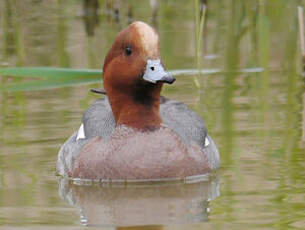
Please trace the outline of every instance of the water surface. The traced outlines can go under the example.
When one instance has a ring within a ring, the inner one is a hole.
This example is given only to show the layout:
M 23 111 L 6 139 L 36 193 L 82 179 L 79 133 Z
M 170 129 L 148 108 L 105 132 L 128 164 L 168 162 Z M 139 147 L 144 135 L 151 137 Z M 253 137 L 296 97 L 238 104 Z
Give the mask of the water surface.
M 148 226 L 135 227 L 131 229 L 305 229 L 305 133 L 305 106 L 304 83 L 301 76 L 301 60 L 298 37 L 297 6 L 305 3 L 296 0 L 258 1 L 232 0 L 207 1 L 206 18 L 203 31 L 198 41 L 198 21 L 195 16 L 200 13 L 195 1 L 97 1 L 98 5 L 93 1 L 20 1 L 6 0 L 0 2 L 1 17 L 0 66 L 51 66 L 77 68 L 100 68 L 116 34 L 132 20 L 142 20 L 149 23 L 157 29 L 161 38 L 161 54 L 168 70 L 199 68 L 205 70 L 217 69 L 218 73 L 179 75 L 175 84 L 165 87 L 163 94 L 167 97 L 183 101 L 202 116 L 220 151 L 223 167 L 218 171 L 220 196 L 209 197 L 209 190 L 198 185 L 184 193 L 184 186 L 180 186 L 177 200 L 147 200 L 149 195 L 141 196 L 152 216 L 157 213 L 152 203 L 170 202 L 168 218 L 160 224 L 150 222 Z M 55 168 L 58 149 L 71 133 L 79 127 L 82 113 L 99 96 L 89 92 L 90 87 L 100 87 L 100 83 L 40 91 L 20 92 L 0 92 L 0 229 L 82 229 L 86 223 L 78 206 L 73 206 L 61 197 L 59 181 Z M 118 207 L 126 207 L 125 212 L 120 211 L 119 216 L 140 212 L 135 207 L 141 203 L 128 207 L 120 197 L 121 191 L 115 193 Z M 106 194 L 100 204 L 110 200 L 111 190 L 101 190 L 96 187 L 85 193 L 93 194 L 88 199 L 99 193 Z M 0 83 L 26 81 L 27 79 L 1 77 Z M 98 229 L 113 229 L 115 226 L 103 226 L 103 218 L 97 216 Z M 190 210 L 180 205 L 181 198 L 189 204 L 196 204 Z M 171 224 L 170 218 L 181 215 L 178 222 Z M 127 194 L 144 191 L 133 187 Z M 87 188 L 76 187 L 76 195 Z M 84 206 L 91 203 L 83 196 Z M 135 203 L 142 200 L 130 199 Z M 240 71 L 247 68 L 253 71 Z

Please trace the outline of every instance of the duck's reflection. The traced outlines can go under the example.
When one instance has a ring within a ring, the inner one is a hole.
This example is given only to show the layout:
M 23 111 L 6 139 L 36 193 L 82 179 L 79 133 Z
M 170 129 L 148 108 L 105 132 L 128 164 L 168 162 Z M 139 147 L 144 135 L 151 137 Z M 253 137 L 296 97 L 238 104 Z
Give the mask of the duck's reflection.
M 209 201 L 219 195 L 219 180 L 216 176 L 214 180 L 189 184 L 182 183 L 142 184 L 144 183 L 132 184 L 102 184 L 80 185 L 66 179 L 60 179 L 59 188 L 60 196 L 69 203 L 79 208 L 81 221 L 84 225 L 117 226 L 159 225 L 195 223 L 208 220 L 209 205 Z

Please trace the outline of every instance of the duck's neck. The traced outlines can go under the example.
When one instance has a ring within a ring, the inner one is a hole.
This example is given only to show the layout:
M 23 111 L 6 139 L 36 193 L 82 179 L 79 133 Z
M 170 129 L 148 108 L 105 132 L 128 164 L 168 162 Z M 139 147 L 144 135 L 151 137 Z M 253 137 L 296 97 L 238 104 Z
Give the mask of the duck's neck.
M 159 113 L 160 95 L 162 84 L 153 85 L 149 83 L 149 85 L 138 87 L 123 91 L 111 88 L 107 89 L 107 93 L 117 125 L 124 125 L 141 130 L 149 130 L 154 129 L 160 127 L 162 120 Z

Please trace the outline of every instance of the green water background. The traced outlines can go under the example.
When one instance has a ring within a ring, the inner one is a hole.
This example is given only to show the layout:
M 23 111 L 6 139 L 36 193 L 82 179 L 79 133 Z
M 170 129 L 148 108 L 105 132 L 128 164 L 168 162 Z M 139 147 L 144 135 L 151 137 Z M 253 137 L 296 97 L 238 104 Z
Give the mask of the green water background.
M 193 68 L 222 70 L 221 73 L 204 75 L 178 76 L 175 84 L 164 88 L 163 95 L 184 102 L 202 116 L 220 151 L 223 167 L 219 170 L 221 195 L 210 203 L 209 222 L 184 226 L 160 226 L 156 229 L 305 229 L 305 185 L 304 82 L 301 75 L 302 67 L 298 37 L 297 6 L 305 6 L 302 0 L 228 0 L 204 1 L 207 5 L 203 32 L 199 33 L 200 16 L 199 1 L 135 1 L 98 1 L 98 7 L 89 6 L 89 12 L 85 12 L 85 1 L 68 0 L 64 1 L 2 0 L 0 4 L 0 66 L 47 66 L 100 69 L 116 34 L 133 20 L 143 20 L 156 28 L 160 35 L 162 59 L 167 69 L 184 69 Z M 0 92 L 0 229 L 80 229 L 78 210 L 63 201 L 59 196 L 55 167 L 58 149 L 68 136 L 79 127 L 82 113 L 98 96 L 88 92 L 91 87 L 100 87 L 98 83 L 40 91 L 18 92 Z M 0 84 L 29 81 L 33 79 L 0 76 Z M 239 70 L 263 67 L 264 71 L 247 72 Z

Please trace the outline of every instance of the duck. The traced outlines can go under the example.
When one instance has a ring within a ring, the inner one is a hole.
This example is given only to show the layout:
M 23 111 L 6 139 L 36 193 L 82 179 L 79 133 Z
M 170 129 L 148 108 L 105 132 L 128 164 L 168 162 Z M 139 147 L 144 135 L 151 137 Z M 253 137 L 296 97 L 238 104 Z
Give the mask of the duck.
M 204 122 L 198 114 L 190 109 L 182 102 L 160 96 L 163 84 L 171 84 L 175 82 L 175 78 L 166 71 L 160 55 L 160 42 L 158 33 L 150 26 L 144 22 L 135 21 L 118 33 L 111 48 L 105 58 L 103 69 L 103 81 L 105 92 L 105 97 L 97 99 L 87 110 L 84 114 L 79 129 L 72 134 L 59 150 L 57 162 L 57 170 L 59 174 L 70 178 L 98 180 L 153 180 L 190 177 L 209 174 L 220 167 L 220 159 L 219 152 L 214 141 L 208 133 Z

